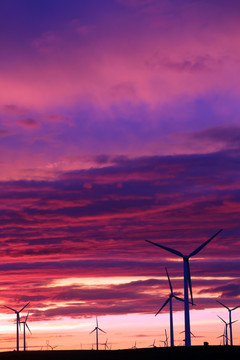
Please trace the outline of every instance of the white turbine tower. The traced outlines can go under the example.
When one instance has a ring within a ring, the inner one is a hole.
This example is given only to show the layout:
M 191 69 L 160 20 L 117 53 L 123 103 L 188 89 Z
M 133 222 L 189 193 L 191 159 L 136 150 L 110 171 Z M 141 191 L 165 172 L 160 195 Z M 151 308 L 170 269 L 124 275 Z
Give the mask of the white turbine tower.
M 162 306 L 158 311 L 155 316 L 157 316 L 165 306 L 169 303 L 170 311 L 170 344 L 172 348 L 174 345 L 174 339 L 173 322 L 173 318 L 172 303 L 172 299 L 174 298 L 177 300 L 184 302 L 184 300 L 176 296 L 173 292 L 173 290 L 170 278 L 166 266 L 165 268 L 168 279 L 170 289 L 170 293 L 168 298 L 164 303 Z
M 19 333 L 20 319 L 20 315 L 19 315 L 21 312 L 30 302 L 29 302 L 25 305 L 18 311 L 17 310 L 12 308 L 5 305 L 4 306 L 9 309 L 16 313 L 17 318 L 16 323 L 16 341 L 17 351 L 19 351 Z
M 229 314 L 229 322 L 228 326 L 229 324 L 230 336 L 230 344 L 232 347 L 233 343 L 232 328 L 232 323 L 235 323 L 233 322 L 232 321 L 231 316 L 231 312 L 235 310 L 240 307 L 240 305 L 235 307 L 231 309 L 221 302 L 217 300 L 216 301 L 228 310 Z
M 148 240 L 145 240 L 148 242 L 163 249 L 172 253 L 180 257 L 182 257 L 183 261 L 184 275 L 184 305 L 185 325 L 185 345 L 187 346 L 191 346 L 191 338 L 190 323 L 189 304 L 189 300 L 188 289 L 190 290 L 191 302 L 193 304 L 192 288 L 191 281 L 189 262 L 189 259 L 193 256 L 197 254 L 215 237 L 223 230 L 221 229 L 209 239 L 206 241 L 195 250 L 188 255 L 185 255 L 181 253 L 182 252 L 176 250 L 156 243 Z
M 90 332 L 90 334 L 94 332 L 95 330 L 96 332 L 96 350 L 98 350 L 98 330 L 102 331 L 102 332 L 106 333 L 106 332 L 99 328 L 98 325 L 98 320 L 96 317 L 96 326 L 93 331 Z
M 28 315 L 29 317 L 29 311 L 24 321 L 20 321 L 20 324 L 23 324 L 23 348 L 25 352 L 26 350 L 26 327 L 30 333 L 31 335 L 32 333 L 27 323 Z

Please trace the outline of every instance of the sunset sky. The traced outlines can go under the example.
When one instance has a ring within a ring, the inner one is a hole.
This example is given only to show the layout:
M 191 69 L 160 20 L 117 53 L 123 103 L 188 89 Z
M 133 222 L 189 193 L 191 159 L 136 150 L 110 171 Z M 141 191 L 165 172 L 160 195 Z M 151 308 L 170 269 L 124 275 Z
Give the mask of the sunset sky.
M 132 347 L 136 341 L 137 347 L 149 347 L 155 339 L 158 347 L 164 339 L 164 328 L 169 332 L 169 308 L 154 316 L 169 294 L 165 265 L 169 272 L 174 290 L 179 296 L 183 296 L 183 275 L 181 259 L 147 243 L 146 239 L 171 247 L 188 254 L 222 228 L 222 232 L 190 262 L 195 306 L 191 310 L 191 329 L 196 337 L 192 339 L 192 344 L 219 344 L 224 325 L 216 315 L 228 320 L 228 311 L 216 303 L 217 298 L 231 308 L 240 305 L 240 81 L 240 2 L 235 0 L 0 0 L 0 165 L 0 222 L 1 226 L 0 299 L 0 351 L 15 349 L 15 314 L 3 305 L 19 309 L 30 300 L 29 306 L 23 312 L 23 320 L 29 308 L 29 325 L 33 334 L 28 336 L 28 347 L 32 349 L 46 349 L 46 342 L 61 349 L 91 349 L 96 336 L 89 333 L 94 329 L 97 315 L 100 327 L 107 333 L 99 335 L 102 344 L 107 338 L 113 349 Z M 176 345 L 183 345 L 183 303 L 173 301 Z M 240 345 L 240 321 L 233 325 L 234 344 Z M 233 320 L 240 319 L 240 308 L 233 312 Z

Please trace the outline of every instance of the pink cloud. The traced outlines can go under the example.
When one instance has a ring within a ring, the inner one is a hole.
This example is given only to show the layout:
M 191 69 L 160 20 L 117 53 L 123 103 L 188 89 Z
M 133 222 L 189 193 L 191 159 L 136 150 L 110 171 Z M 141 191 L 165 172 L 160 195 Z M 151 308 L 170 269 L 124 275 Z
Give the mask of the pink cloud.
M 30 118 L 23 118 L 25 119 L 20 119 L 17 123 L 23 127 L 31 129 L 32 128 L 36 128 L 40 126 L 40 124 L 37 120 Z

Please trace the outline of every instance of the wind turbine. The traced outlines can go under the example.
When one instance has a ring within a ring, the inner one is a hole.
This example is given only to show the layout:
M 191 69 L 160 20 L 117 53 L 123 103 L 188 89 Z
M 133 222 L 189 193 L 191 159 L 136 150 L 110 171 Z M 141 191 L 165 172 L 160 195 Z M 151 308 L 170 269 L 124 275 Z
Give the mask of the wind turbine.
M 167 331 L 165 328 L 165 337 L 164 346 L 167 347 L 168 347 L 168 338 Z
M 104 344 L 103 343 L 105 350 L 109 349 L 109 348 L 108 344 L 107 346 L 108 338 Z
M 228 339 L 229 341 L 228 336 L 228 325 L 230 328 L 230 323 L 228 323 L 224 320 L 218 315 L 217 315 L 225 324 L 225 331 L 226 345 L 228 345 Z M 232 324 L 238 321 L 239 320 L 234 320 L 236 321 L 232 321 L 231 324 Z
M 172 253 L 180 257 L 182 257 L 183 261 L 184 275 L 184 305 L 185 325 L 185 345 L 187 346 L 191 346 L 191 340 L 190 323 L 189 304 L 189 300 L 188 289 L 190 290 L 191 302 L 193 304 L 192 288 L 191 281 L 190 271 L 189 260 L 191 257 L 197 254 L 215 237 L 223 230 L 221 228 L 219 231 L 201 245 L 196 249 L 188 255 L 185 255 L 181 253 L 182 252 L 176 250 L 156 243 L 148 240 L 145 240 L 148 242 L 163 249 Z
M 29 302 L 25 305 L 18 311 L 17 310 L 12 308 L 5 305 L 4 306 L 9 309 L 16 313 L 17 318 L 16 325 L 16 339 L 17 351 L 19 351 L 19 333 L 20 319 L 20 315 L 19 315 L 24 308 L 29 305 L 30 302 Z
M 191 331 L 190 333 L 192 337 L 196 337 Z M 185 330 L 184 330 L 180 332 L 180 334 L 185 333 Z M 183 342 L 186 342 L 186 339 L 183 339 Z
M 99 328 L 98 325 L 98 320 L 96 317 L 96 326 L 93 331 L 90 332 L 90 334 L 94 332 L 95 330 L 96 332 L 96 350 L 98 350 L 98 330 L 102 331 L 102 332 L 106 333 L 106 332 Z
M 135 340 L 135 343 L 133 347 L 131 348 L 133 349 L 137 349 L 136 342 Z
M 225 326 L 225 345 L 228 345 L 228 326 L 229 324 L 223 319 L 218 315 L 217 316 L 224 322 Z
M 54 346 L 52 346 L 49 344 L 47 345 L 51 348 L 52 352 L 57 346 L 58 348 L 58 345 Z
M 153 344 L 152 344 L 149 346 L 155 348 L 156 347 L 155 343 L 156 339 L 154 339 Z
M 235 310 L 240 307 L 240 305 L 235 307 L 231 309 L 221 302 L 217 300 L 216 301 L 228 310 L 229 314 L 229 321 L 230 337 L 230 343 L 231 347 L 233 344 L 232 329 L 232 322 L 233 324 L 231 317 L 231 312 Z
M 173 292 L 173 290 L 170 278 L 166 266 L 165 268 L 168 279 L 170 289 L 170 293 L 167 300 L 166 300 L 162 306 L 158 311 L 155 316 L 159 314 L 158 313 L 169 303 L 170 311 L 170 344 L 172 348 L 174 345 L 174 339 L 173 322 L 173 318 L 172 303 L 172 299 L 174 298 L 180 301 L 184 302 L 184 300 L 176 296 Z
M 23 346 L 25 352 L 26 350 L 26 326 L 27 328 L 31 335 L 32 333 L 27 323 L 28 315 L 29 317 L 29 311 L 24 321 L 21 321 L 20 324 L 23 324 Z
M 224 329 L 224 333 L 216 338 L 222 338 L 222 345 L 225 345 L 225 340 L 226 338 L 225 331 Z M 220 341 L 220 346 L 221 344 L 221 339 Z

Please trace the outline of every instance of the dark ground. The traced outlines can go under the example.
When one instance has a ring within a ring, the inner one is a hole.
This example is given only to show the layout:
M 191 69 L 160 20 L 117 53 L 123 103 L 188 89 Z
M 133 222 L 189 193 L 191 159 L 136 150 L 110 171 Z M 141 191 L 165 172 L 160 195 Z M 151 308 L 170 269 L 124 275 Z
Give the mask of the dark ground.
M 108 351 L 101 350 L 97 351 L 93 350 L 75 350 L 67 351 L 69 350 L 62 351 L 58 350 L 50 351 L 37 351 L 5 352 L 0 353 L 0 360 L 13 360 L 17 359 L 36 360 L 108 360 L 137 360 L 141 359 L 148 360 L 212 360 L 240 360 L 240 346 L 193 346 L 191 347 L 157 348 L 141 349 L 119 350 L 106 350 Z

